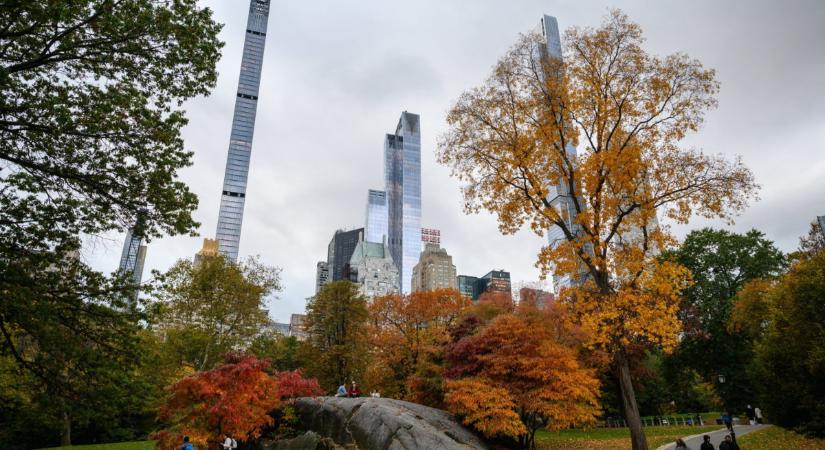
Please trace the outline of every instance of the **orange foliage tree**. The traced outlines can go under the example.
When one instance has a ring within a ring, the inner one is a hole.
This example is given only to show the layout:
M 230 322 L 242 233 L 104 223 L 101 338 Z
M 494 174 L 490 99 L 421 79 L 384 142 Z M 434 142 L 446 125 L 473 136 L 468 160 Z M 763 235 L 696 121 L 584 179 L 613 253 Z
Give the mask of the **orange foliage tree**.
M 533 309 L 500 315 L 473 333 L 468 334 L 449 346 L 447 353 L 448 368 L 445 374 L 451 380 L 472 380 L 465 383 L 447 382 L 445 399 L 448 409 L 489 437 L 505 435 L 516 438 L 523 448 L 533 448 L 535 432 L 542 427 L 554 430 L 590 423 L 595 420 L 598 410 L 598 382 L 594 369 L 584 366 L 580 353 L 584 336 L 567 321 L 561 309 L 553 306 L 550 311 Z M 507 407 L 512 413 L 498 413 L 499 409 Z M 513 415 L 518 418 L 518 426 L 514 424 Z M 498 402 L 490 399 L 497 396 Z
M 447 330 L 471 302 L 454 289 L 441 289 L 426 292 L 416 292 L 406 295 L 394 294 L 374 299 L 369 306 L 371 321 L 369 332 L 373 350 L 373 360 L 369 370 L 367 384 L 380 390 L 383 395 L 412 401 L 433 406 L 441 406 L 441 368 L 442 350 L 449 337 Z
M 564 34 L 562 59 L 549 53 L 542 35 L 526 34 L 506 54 L 483 85 L 463 93 L 448 114 L 449 128 L 439 142 L 438 157 L 462 182 L 466 210 L 471 213 L 484 209 L 497 215 L 501 232 L 512 233 L 526 225 L 540 236 L 553 227 L 561 237 L 543 248 L 536 263 L 544 272 L 571 276 L 575 287 L 561 292 L 560 301 L 569 303 L 593 339 L 592 344 L 610 352 L 621 389 L 624 409 L 635 450 L 647 448 L 636 402 L 626 349 L 632 345 L 660 345 L 667 350 L 675 344 L 680 325 L 676 315 L 680 293 L 690 282 L 690 272 L 674 263 L 657 261 L 658 252 L 676 243 L 668 227 L 658 224 L 657 213 L 677 223 L 687 223 L 694 214 L 731 220 L 755 195 L 757 188 L 751 173 L 738 159 L 732 161 L 678 145 L 685 135 L 700 128 L 705 111 L 715 106 L 719 87 L 713 70 L 705 69 L 700 62 L 680 53 L 658 58 L 642 50 L 642 30 L 619 11 L 613 11 L 599 28 L 572 28 Z
M 252 356 L 238 356 L 236 361 L 182 379 L 169 388 L 169 394 L 159 413 L 158 419 L 170 425 L 152 437 L 158 440 L 157 448 L 174 450 L 180 445 L 183 436 L 189 436 L 193 443 L 206 449 L 212 443 L 218 442 L 223 433 L 231 434 L 238 442 L 258 438 L 263 428 L 272 425 L 274 418 L 268 414 L 281 405 L 285 398 L 319 395 L 321 391 L 316 380 L 303 379 L 299 371 L 278 373 L 273 376 L 268 373 L 269 361 Z

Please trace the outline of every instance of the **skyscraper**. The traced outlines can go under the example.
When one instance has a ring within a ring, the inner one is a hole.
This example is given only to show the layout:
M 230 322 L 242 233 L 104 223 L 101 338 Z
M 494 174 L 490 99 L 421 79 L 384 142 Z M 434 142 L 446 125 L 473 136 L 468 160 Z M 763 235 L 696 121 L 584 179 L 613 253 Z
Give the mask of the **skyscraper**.
M 257 105 L 269 10 L 269 0 L 250 0 L 250 4 L 242 59 L 227 160 L 216 234 L 219 246 L 220 253 L 233 261 L 237 260 L 247 184 Z
M 388 240 L 393 260 L 400 273 L 402 292 L 407 293 L 411 291 L 412 268 L 417 264 L 421 250 L 421 149 L 420 120 L 419 115 L 404 111 L 401 115 L 394 134 L 386 134 L 384 148 L 385 164 L 385 189 L 388 208 Z
M 316 266 L 316 288 L 315 290 L 316 294 L 320 291 L 323 286 L 329 283 L 329 264 L 325 261 L 319 261 Z
M 127 232 L 119 264 L 119 270 L 130 275 L 134 283 L 139 285 L 141 283 L 146 251 L 146 246 L 142 244 L 142 238 L 130 228 Z
M 457 288 L 456 275 L 456 268 L 453 263 L 452 258 L 445 249 L 436 244 L 430 243 L 426 243 L 424 251 L 420 254 L 420 258 L 418 264 L 414 266 L 413 271 L 411 287 L 413 292 L 422 291 L 431 291 L 436 289 Z
M 359 285 L 359 293 L 368 298 L 372 298 L 398 292 L 399 286 L 399 273 L 390 255 L 389 248 L 384 237 L 381 243 L 359 241 L 349 261 L 349 280 Z
M 368 194 L 366 215 L 365 234 L 364 240 L 368 242 L 380 243 L 383 242 L 385 237 L 388 237 L 388 213 L 386 191 L 368 190 Z
M 567 228 L 575 233 L 581 229 L 574 221 L 577 215 L 573 200 L 574 192 L 570 192 L 568 184 L 562 181 L 557 186 L 551 186 L 548 198 L 549 202 L 565 220 Z M 544 39 L 545 47 L 538 50 L 539 57 L 561 60 L 562 56 L 561 40 L 557 21 L 555 17 L 545 15 L 541 18 L 539 27 Z M 582 279 L 582 274 L 557 274 L 553 273 L 553 282 L 556 292 L 565 287 L 569 287 Z M 548 230 L 548 243 L 552 249 L 567 239 L 562 228 L 553 224 Z M 568 143 L 565 150 L 571 162 L 577 160 L 577 149 Z

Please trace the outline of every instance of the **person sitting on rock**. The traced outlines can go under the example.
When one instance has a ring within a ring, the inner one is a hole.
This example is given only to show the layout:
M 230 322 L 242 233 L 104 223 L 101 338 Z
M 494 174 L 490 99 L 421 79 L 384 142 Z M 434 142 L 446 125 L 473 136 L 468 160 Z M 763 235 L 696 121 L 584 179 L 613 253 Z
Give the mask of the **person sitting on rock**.
M 348 397 L 355 398 L 355 397 L 359 397 L 361 396 L 361 392 L 356 382 L 353 380 L 351 384 L 350 388 L 348 391 Z
M 335 397 L 347 397 L 348 393 L 345 382 L 343 382 L 338 388 L 336 392 Z

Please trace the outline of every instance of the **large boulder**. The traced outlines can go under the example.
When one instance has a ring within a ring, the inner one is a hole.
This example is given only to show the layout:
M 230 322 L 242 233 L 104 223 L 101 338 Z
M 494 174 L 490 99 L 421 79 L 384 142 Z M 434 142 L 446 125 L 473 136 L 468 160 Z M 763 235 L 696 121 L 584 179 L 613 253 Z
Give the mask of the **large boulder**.
M 452 415 L 444 411 L 404 401 L 381 398 L 352 398 L 318 397 L 316 398 L 300 398 L 295 401 L 295 409 L 300 419 L 302 428 L 313 431 L 342 445 L 347 446 L 355 445 L 360 449 L 370 450 L 457 449 L 488 449 L 481 439 L 460 425 Z

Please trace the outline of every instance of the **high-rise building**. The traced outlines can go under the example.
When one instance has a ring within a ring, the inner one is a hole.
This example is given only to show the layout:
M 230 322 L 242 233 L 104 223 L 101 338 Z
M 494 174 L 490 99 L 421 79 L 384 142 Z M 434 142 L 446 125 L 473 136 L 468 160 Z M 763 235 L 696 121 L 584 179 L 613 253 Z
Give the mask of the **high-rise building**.
M 235 100 L 235 106 L 216 234 L 220 252 L 233 261 L 237 260 L 253 138 L 268 20 L 270 0 L 250 0 L 249 10 L 237 94 Z
M 384 148 L 385 164 L 385 189 L 388 207 L 388 240 L 393 260 L 400 272 L 402 292 L 407 293 L 411 291 L 412 268 L 417 264 L 421 249 L 421 140 L 419 115 L 404 111 L 401 115 L 394 134 L 386 134 Z
M 504 293 L 512 295 L 510 277 L 510 273 L 502 270 L 493 270 L 478 279 L 477 284 L 477 289 L 479 296 L 485 293 L 498 292 Z
M 522 287 L 519 291 L 519 304 L 531 304 L 537 308 L 544 309 L 553 302 L 555 298 L 554 294 L 540 289 L 528 287 Z
M 391 294 L 399 291 L 399 273 L 393 261 L 385 238 L 381 243 L 368 242 L 363 240 L 359 241 L 349 262 L 349 276 L 351 281 L 359 285 L 359 293 L 367 298 L 371 298 Z
M 119 264 L 119 270 L 124 273 L 128 273 L 135 284 L 139 285 L 142 280 L 142 274 L 145 260 L 146 250 L 146 246 L 142 244 L 142 237 L 137 234 L 130 228 L 127 232 Z
M 357 244 L 362 237 L 365 228 L 359 228 L 350 231 L 338 230 L 335 233 L 328 246 L 328 257 L 327 261 L 328 267 L 328 276 L 330 281 L 336 281 L 344 279 L 349 279 L 348 270 L 348 265 Z
M 564 219 L 566 227 L 573 233 L 580 233 L 581 227 L 574 222 L 577 215 L 573 197 L 576 193 L 571 191 L 569 185 L 563 181 L 558 184 L 550 187 L 548 198 L 550 205 L 557 210 Z M 561 41 L 558 24 L 556 18 L 545 14 L 541 19 L 539 27 L 545 44 L 544 48 L 537 49 L 540 59 L 553 59 L 561 61 L 562 57 Z M 585 274 L 581 273 L 567 274 L 557 274 L 553 273 L 553 283 L 557 292 L 564 287 L 569 287 L 583 280 Z M 548 243 L 550 247 L 554 248 L 567 239 L 561 227 L 553 224 L 548 230 Z M 575 162 L 577 158 L 577 150 L 573 145 L 568 143 L 565 150 L 569 159 Z M 550 76 L 558 76 L 556 73 Z
M 413 292 L 424 291 L 431 291 L 437 289 L 448 288 L 457 289 L 456 268 L 452 261 L 452 257 L 447 252 L 437 244 L 427 243 L 424 250 L 420 255 L 418 264 L 414 266 L 411 285 Z
M 464 275 L 459 275 L 457 278 L 458 289 L 463 295 L 477 301 L 481 295 L 485 293 L 493 293 L 498 292 L 512 295 L 510 273 L 502 270 L 493 270 L 481 277 L 476 277 Z
M 216 257 L 220 255 L 219 248 L 219 243 L 217 239 L 211 239 L 205 238 L 203 241 L 202 248 L 196 254 L 194 258 L 194 264 L 197 265 L 201 263 L 205 258 L 212 257 Z
M 315 292 L 318 293 L 323 286 L 329 283 L 329 267 L 328 262 L 324 261 L 319 261 L 316 266 L 316 287 Z
M 432 228 L 421 228 L 422 251 L 424 251 L 427 243 L 431 243 L 440 246 L 441 241 L 440 238 L 440 230 Z
M 306 316 L 305 314 L 291 314 L 288 329 L 288 335 L 296 337 L 298 340 L 302 341 L 306 339 L 307 335 L 305 322 Z
M 464 275 L 458 275 L 456 279 L 459 292 L 466 297 L 474 300 L 478 298 L 478 292 L 477 294 L 476 289 L 478 278 L 476 277 Z
M 388 212 L 386 192 L 377 190 L 368 190 L 365 230 L 365 241 L 379 243 L 384 242 L 385 237 L 388 238 Z

